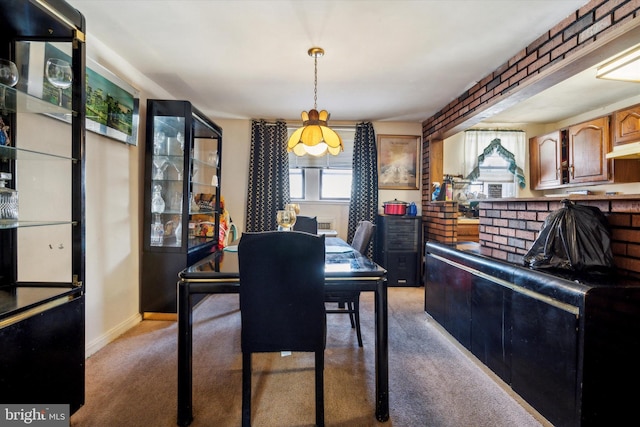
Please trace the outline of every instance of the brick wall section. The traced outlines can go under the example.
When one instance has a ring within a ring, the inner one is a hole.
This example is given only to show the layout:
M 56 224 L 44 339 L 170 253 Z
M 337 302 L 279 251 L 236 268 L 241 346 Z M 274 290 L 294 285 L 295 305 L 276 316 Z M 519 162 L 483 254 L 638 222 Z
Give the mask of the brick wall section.
M 592 0 L 545 33 L 502 65 L 455 99 L 434 115 L 423 122 L 423 141 L 439 135 L 452 128 L 459 122 L 474 115 L 481 110 L 503 99 L 512 92 L 517 91 L 519 85 L 535 79 L 544 69 L 570 59 L 572 55 L 585 46 L 592 43 L 599 37 L 615 30 L 616 26 L 632 19 L 640 18 L 640 0 Z
M 444 133 L 459 124 L 475 116 L 485 109 L 507 98 L 517 92 L 521 84 L 533 82 L 540 78 L 540 72 L 553 65 L 560 66 L 563 62 L 570 63 L 573 56 L 586 46 L 607 34 L 612 33 L 620 26 L 632 19 L 640 19 L 640 0 L 592 0 L 552 28 L 491 73 L 422 123 L 423 143 L 422 181 L 423 185 L 423 209 L 430 199 L 429 176 L 429 141 L 434 138 L 441 138 Z
M 485 201 L 480 203 L 480 215 L 479 238 L 482 254 L 494 258 L 521 265 L 523 257 L 532 246 L 549 214 L 562 206 L 559 199 L 547 200 L 511 199 L 507 201 Z M 572 200 L 578 204 L 594 206 L 600 209 L 606 217 L 611 229 L 611 246 L 616 267 L 629 272 L 640 274 L 640 200 L 612 200 Z
M 423 209 L 424 241 L 429 240 L 447 244 L 453 244 L 457 242 L 457 228 L 458 206 L 457 202 L 431 202 L 426 204 L 425 209 Z

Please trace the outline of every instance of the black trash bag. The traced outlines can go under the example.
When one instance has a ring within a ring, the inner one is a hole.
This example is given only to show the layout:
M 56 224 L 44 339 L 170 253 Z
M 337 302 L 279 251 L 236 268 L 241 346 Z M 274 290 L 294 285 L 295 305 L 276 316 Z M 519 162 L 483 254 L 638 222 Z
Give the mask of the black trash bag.
M 562 199 L 563 207 L 553 212 L 547 217 L 537 238 L 523 259 L 524 265 L 536 269 L 556 269 L 583 272 L 608 273 L 613 267 L 613 257 L 610 245 L 611 237 L 609 228 L 606 218 L 598 208 L 589 206 L 577 205 L 567 199 Z

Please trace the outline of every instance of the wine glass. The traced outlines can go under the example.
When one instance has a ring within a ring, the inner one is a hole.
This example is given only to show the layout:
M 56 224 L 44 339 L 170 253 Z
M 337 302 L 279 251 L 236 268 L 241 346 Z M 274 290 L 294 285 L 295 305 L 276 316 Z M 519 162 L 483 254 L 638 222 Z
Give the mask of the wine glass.
M 165 172 L 169 164 L 167 160 L 161 157 L 153 157 L 153 172 L 152 179 L 157 180 L 162 180 L 166 179 Z
M 18 70 L 16 64 L 9 60 L 5 59 L 0 59 L 0 84 L 2 84 L 0 95 L 0 108 L 4 114 L 5 106 L 5 86 L 12 87 L 16 85 L 18 81 L 19 77 Z
M 63 90 L 68 88 L 71 86 L 73 78 L 73 74 L 71 66 L 67 61 L 55 58 L 51 58 L 46 62 L 45 72 L 47 79 L 54 87 L 58 88 L 59 94 L 59 106 L 62 106 L 63 102 L 62 103 Z
M 285 205 L 285 210 L 291 210 L 295 211 L 295 213 L 297 216 L 300 212 L 300 205 L 297 203 L 290 203 Z
M 277 210 L 277 222 L 279 226 L 278 229 L 280 231 L 289 231 L 294 225 L 296 221 L 296 214 L 294 210 L 288 210 Z

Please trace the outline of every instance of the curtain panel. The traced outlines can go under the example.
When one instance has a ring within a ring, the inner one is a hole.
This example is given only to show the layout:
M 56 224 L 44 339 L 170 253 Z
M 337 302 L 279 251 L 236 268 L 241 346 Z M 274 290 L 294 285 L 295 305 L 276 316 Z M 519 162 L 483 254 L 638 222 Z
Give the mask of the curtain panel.
M 276 214 L 278 209 L 283 209 L 285 204 L 290 202 L 289 169 L 289 164 L 286 145 L 287 141 L 287 129 L 285 121 L 277 121 L 273 123 L 269 123 L 264 120 L 252 120 L 251 145 L 245 228 L 247 232 L 256 232 L 272 230 L 277 230 Z
M 375 224 L 378 211 L 378 180 L 376 139 L 374 129 L 371 122 L 357 124 L 354 140 L 352 167 L 352 176 L 351 201 L 349 208 L 348 233 L 348 242 L 352 241 L 358 222 L 362 220 L 368 220 Z M 365 254 L 372 259 L 373 253 L 373 246 L 371 242 Z

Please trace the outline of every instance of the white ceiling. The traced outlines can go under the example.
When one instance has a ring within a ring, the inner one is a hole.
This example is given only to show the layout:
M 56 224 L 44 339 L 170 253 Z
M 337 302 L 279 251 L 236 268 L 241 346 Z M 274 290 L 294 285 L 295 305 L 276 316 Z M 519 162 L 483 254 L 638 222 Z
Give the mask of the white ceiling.
M 326 55 L 318 60 L 318 108 L 331 112 L 331 121 L 401 121 L 422 122 L 588 1 L 584 0 L 317 0 L 67 0 L 86 17 L 88 45 L 94 37 L 111 48 L 138 70 L 162 87 L 175 98 L 189 100 L 207 115 L 216 118 L 256 118 L 297 120 L 301 111 L 313 108 L 314 60 L 306 54 L 311 46 L 325 48 Z M 567 108 L 542 99 L 528 109 L 528 120 L 532 120 L 532 107 L 547 121 L 554 121 L 567 112 Z M 582 103 L 604 101 L 587 99 L 585 93 L 600 93 L 595 89 L 585 92 L 581 86 L 562 90 L 580 91 Z M 524 121 L 516 109 L 513 117 L 502 113 L 501 120 Z M 614 99 L 616 95 L 607 89 L 603 92 Z

